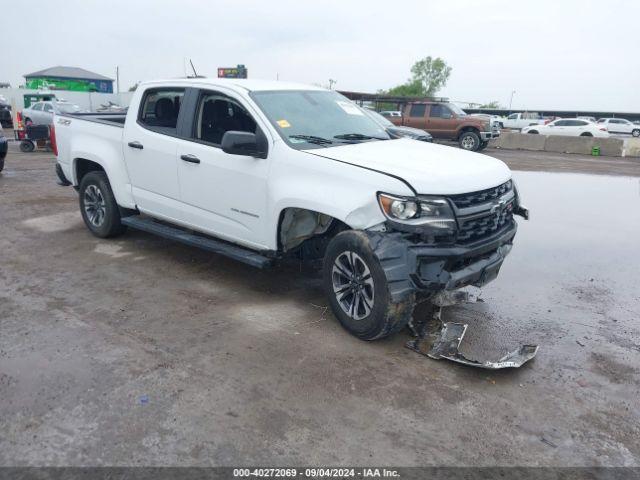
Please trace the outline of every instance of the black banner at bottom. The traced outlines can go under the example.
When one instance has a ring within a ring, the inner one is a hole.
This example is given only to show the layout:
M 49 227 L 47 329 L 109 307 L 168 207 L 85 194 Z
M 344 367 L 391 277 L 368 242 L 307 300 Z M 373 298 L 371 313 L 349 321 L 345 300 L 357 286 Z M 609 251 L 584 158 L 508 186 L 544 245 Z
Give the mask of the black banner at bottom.
M 640 480 L 640 467 L 381 467 L 376 467 L 0 467 L 0 480 L 172 480 L 267 479 L 370 479 L 383 478 L 401 480 L 578 480 Z

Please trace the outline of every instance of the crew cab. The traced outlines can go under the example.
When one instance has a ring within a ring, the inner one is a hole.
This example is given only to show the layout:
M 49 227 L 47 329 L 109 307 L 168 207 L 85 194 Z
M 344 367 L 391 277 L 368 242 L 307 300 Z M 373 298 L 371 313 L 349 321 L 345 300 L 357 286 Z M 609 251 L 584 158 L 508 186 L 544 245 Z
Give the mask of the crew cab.
M 222 254 L 257 267 L 267 267 L 290 256 L 319 266 L 330 307 L 341 324 L 359 339 L 372 340 L 395 333 L 409 322 L 417 296 L 427 299 L 440 292 L 470 285 L 480 286 L 494 279 L 511 247 L 517 227 L 513 214 L 526 215 L 507 165 L 491 157 L 407 138 L 393 139 L 354 103 L 336 92 L 310 86 L 270 81 L 198 78 L 147 82 L 137 88 L 127 114 L 55 114 L 53 131 L 54 147 L 61 177 L 79 191 L 79 207 L 86 226 L 96 237 L 115 237 L 131 227 Z
M 420 101 L 418 102 L 408 102 L 404 107 L 401 117 L 387 117 L 394 125 L 411 127 L 425 130 L 431 134 L 434 138 L 456 140 L 462 149 L 476 151 L 486 148 L 490 139 L 497 138 L 500 134 L 498 123 L 485 118 L 468 115 L 456 105 L 449 102 Z

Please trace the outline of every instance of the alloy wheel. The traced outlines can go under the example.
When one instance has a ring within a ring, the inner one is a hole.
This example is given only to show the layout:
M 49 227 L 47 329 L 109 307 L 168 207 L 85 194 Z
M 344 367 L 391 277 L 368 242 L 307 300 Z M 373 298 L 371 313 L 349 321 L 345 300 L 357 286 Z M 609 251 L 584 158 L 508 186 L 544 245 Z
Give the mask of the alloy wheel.
M 98 186 L 91 184 L 85 189 L 83 198 L 84 208 L 87 218 L 93 227 L 100 227 L 104 222 L 106 214 L 106 203 L 102 193 Z
M 332 270 L 332 281 L 333 291 L 342 310 L 350 317 L 356 320 L 361 320 L 370 314 L 374 304 L 374 282 L 369 268 L 364 260 L 357 253 L 350 251 L 345 251 L 336 258 Z
M 464 149 L 471 150 L 475 147 L 475 142 L 474 138 L 470 136 L 467 136 L 463 138 L 462 142 L 462 146 Z

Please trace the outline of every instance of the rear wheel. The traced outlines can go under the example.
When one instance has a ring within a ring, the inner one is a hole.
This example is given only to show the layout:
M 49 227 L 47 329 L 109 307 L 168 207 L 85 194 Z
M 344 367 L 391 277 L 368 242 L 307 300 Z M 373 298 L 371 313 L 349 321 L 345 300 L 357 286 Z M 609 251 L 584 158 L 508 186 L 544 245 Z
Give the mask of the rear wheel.
M 374 340 L 386 337 L 401 330 L 410 320 L 415 302 L 415 298 L 412 294 L 402 302 L 392 302 L 385 274 L 364 233 L 349 230 L 336 235 L 329 244 L 324 258 L 323 275 L 323 282 L 333 312 L 343 327 L 353 335 L 363 340 Z
M 593 137 L 593 135 L 589 132 L 584 132 L 579 136 L 586 137 Z
M 88 173 L 83 177 L 79 187 L 79 200 L 81 212 L 84 221 L 89 230 L 97 237 L 104 238 L 116 236 L 121 234 L 126 230 L 126 226 L 122 225 L 119 209 L 105 173 L 101 171 L 93 171 Z
M 5 161 L 5 159 L 4 158 L 0 158 L 0 172 L 4 169 Z
M 632 132 L 632 136 L 635 137 L 640 137 L 640 129 L 634 129 Z
M 459 144 L 460 148 L 471 151 L 476 151 L 479 149 L 481 141 L 479 136 L 476 132 L 472 131 L 468 131 L 461 134 L 459 138 Z
M 530 134 L 536 134 L 540 133 L 536 130 L 531 130 L 526 133 Z

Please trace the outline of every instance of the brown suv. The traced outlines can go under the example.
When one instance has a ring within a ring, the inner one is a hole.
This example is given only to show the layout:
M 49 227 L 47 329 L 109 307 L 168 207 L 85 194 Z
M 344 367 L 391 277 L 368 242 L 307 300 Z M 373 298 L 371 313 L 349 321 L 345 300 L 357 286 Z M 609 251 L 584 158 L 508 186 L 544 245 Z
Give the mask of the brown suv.
M 426 130 L 436 139 L 450 139 L 458 141 L 461 148 L 468 150 L 476 151 L 484 149 L 491 138 L 497 138 L 500 134 L 499 127 L 497 122 L 492 123 L 489 117 L 485 118 L 468 115 L 456 105 L 448 102 L 426 101 L 418 101 L 405 104 L 400 117 L 386 117 L 394 124 Z

